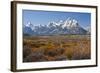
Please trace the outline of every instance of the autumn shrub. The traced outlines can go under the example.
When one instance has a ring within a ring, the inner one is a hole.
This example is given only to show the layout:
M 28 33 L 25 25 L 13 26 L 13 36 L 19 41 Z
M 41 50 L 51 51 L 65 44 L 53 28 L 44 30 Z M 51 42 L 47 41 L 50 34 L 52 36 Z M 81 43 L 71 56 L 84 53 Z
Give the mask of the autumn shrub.
M 56 56 L 54 60 L 57 61 L 59 61 L 68 60 L 67 56 L 62 54 L 63 55 L 60 55 Z
M 24 61 L 25 62 L 35 62 L 40 61 L 41 62 L 42 61 L 46 61 L 46 58 L 45 58 L 43 53 L 41 52 L 34 52 L 32 53 L 25 58 Z
M 32 53 L 32 49 L 30 47 L 26 46 L 24 46 L 23 49 L 23 58 L 25 58 Z
M 71 60 L 73 55 L 73 49 L 71 48 L 66 48 L 65 52 L 64 53 L 69 60 Z

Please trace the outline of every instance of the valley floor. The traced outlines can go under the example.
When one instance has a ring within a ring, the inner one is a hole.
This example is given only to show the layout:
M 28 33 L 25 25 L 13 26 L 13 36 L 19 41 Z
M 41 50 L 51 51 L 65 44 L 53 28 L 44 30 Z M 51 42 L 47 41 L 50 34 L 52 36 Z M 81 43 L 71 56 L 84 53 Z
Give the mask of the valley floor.
M 51 61 L 55 61 L 70 60 L 79 60 L 90 59 L 91 57 L 91 40 L 90 35 L 56 35 L 54 36 L 24 36 L 23 43 L 23 62 L 36 62 Z

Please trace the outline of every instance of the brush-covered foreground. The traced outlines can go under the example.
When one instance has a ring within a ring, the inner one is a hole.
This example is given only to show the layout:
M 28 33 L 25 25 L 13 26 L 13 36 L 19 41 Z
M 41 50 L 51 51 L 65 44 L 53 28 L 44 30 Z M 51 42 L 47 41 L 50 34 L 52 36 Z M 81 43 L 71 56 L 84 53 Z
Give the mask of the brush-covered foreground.
M 56 36 L 24 36 L 23 43 L 23 62 L 35 62 L 50 61 L 55 61 L 70 60 L 77 60 L 90 59 L 91 57 L 91 43 L 90 36 L 88 35 L 61 35 L 63 36 L 59 35 L 54 35 Z

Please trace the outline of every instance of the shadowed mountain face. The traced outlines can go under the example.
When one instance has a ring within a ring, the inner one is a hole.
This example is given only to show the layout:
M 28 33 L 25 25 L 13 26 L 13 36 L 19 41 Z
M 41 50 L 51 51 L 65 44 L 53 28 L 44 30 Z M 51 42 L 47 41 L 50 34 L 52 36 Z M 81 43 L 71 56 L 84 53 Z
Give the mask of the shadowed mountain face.
M 24 25 L 23 30 L 24 34 L 33 35 L 59 35 L 64 34 L 62 35 L 69 34 L 83 34 L 84 35 L 88 33 L 89 34 L 87 30 L 85 30 L 82 26 L 81 28 L 81 24 L 79 24 L 77 20 L 71 18 L 67 18 L 67 20 L 63 21 L 64 20 L 60 20 L 60 21 L 56 23 L 57 22 L 50 22 L 46 25 L 41 25 L 35 26 L 30 22 L 27 23 L 29 24 Z

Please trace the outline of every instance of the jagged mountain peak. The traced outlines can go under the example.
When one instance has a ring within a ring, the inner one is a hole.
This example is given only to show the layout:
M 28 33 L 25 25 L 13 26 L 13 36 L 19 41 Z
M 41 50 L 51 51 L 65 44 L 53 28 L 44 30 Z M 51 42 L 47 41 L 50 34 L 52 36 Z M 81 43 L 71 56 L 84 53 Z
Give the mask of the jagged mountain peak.
M 79 27 L 79 24 L 77 20 L 75 19 L 71 19 L 73 18 L 68 17 L 67 21 L 66 19 L 63 26 L 63 28 L 68 28 L 68 29 L 76 27 Z
M 28 27 L 32 27 L 33 25 L 30 21 L 24 26 Z

